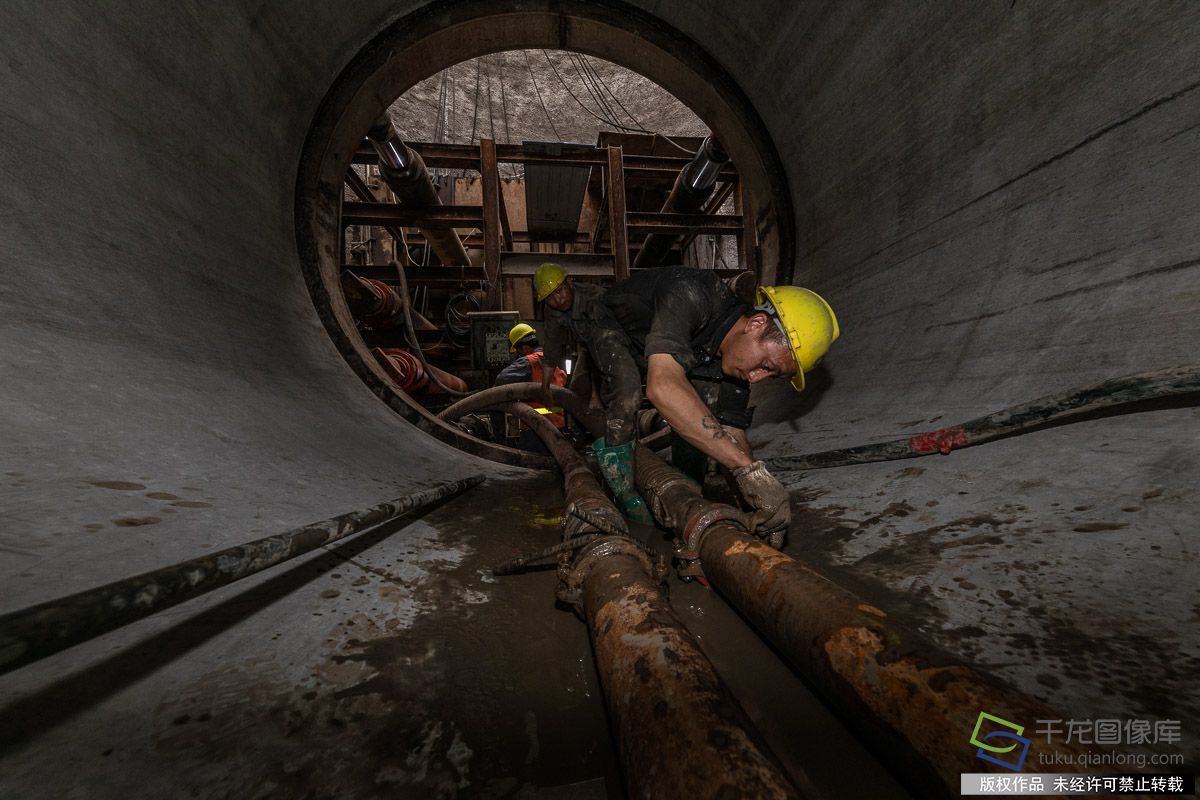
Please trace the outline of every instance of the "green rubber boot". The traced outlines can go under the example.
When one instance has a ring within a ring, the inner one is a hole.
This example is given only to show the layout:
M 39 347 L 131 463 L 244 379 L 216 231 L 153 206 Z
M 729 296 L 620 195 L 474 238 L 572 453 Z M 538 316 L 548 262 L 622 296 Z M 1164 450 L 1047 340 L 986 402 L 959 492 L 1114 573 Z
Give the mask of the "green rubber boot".
M 637 491 L 634 485 L 633 470 L 634 443 L 630 442 L 614 447 L 606 447 L 603 436 L 592 444 L 603 477 L 615 496 L 625 516 L 637 522 L 653 525 L 653 520 L 644 500 Z

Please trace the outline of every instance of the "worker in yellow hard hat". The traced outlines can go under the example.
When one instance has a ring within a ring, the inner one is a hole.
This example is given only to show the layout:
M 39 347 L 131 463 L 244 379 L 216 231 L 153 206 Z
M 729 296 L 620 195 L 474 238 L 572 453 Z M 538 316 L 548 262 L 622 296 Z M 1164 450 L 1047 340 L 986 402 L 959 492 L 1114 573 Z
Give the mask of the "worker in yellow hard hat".
M 534 287 L 536 299 L 542 305 L 544 317 L 540 332 L 544 353 L 544 363 L 563 369 L 567 368 L 567 360 L 571 359 L 575 369 L 569 370 L 573 376 L 572 389 L 578 388 L 581 380 L 586 381 L 587 372 L 577 346 L 588 325 L 590 305 L 603 293 L 603 288 L 595 284 L 581 283 L 577 284 L 562 266 L 552 261 L 540 265 L 534 274 Z M 543 386 L 549 385 L 551 374 L 547 371 L 542 373 Z M 582 392 L 590 397 L 590 388 Z
M 627 508 L 638 506 L 632 487 L 634 419 L 642 400 L 643 374 L 646 396 L 682 441 L 729 470 L 752 513 L 757 531 L 779 547 L 790 519 L 788 492 L 755 458 L 745 432 L 752 419 L 748 406 L 750 384 L 769 378 L 787 379 L 798 392 L 805 387 L 804 373 L 814 368 L 840 333 L 832 308 L 814 291 L 792 286 L 760 287 L 753 305 L 740 300 L 712 271 L 681 267 L 647 269 L 610 287 L 589 309 L 590 320 L 584 339 L 591 360 L 602 376 L 601 387 L 607 415 L 606 436 L 595 447 L 605 479 Z
M 543 364 L 544 353 L 539 341 L 537 331 L 528 323 L 518 323 L 509 332 L 510 351 L 517 355 L 514 360 L 497 375 L 494 385 L 498 386 L 518 383 L 543 382 L 543 372 L 549 373 L 546 383 L 565 387 L 568 378 L 562 369 L 549 367 Z M 548 407 L 538 402 L 528 402 L 530 406 L 545 416 L 556 427 L 562 429 L 566 423 L 561 407 Z M 529 437 L 522 435 L 522 446 L 528 449 L 544 450 L 536 436 Z
M 519 323 L 510 330 L 508 337 L 510 344 L 510 353 L 516 353 L 519 347 L 522 351 L 521 356 L 525 355 L 524 351 L 532 347 L 536 349 L 536 344 L 530 344 L 536 342 L 536 330 L 530 325 L 526 323 Z

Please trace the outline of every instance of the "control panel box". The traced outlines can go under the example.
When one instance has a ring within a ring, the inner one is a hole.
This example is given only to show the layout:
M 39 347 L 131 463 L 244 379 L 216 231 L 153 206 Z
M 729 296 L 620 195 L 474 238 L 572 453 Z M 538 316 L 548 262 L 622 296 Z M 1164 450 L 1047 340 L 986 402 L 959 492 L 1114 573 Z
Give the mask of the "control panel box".
M 501 370 L 510 363 L 513 357 L 509 350 L 508 333 L 521 319 L 518 311 L 504 311 L 475 312 L 467 314 L 470 327 L 470 343 L 472 367 L 495 373 Z

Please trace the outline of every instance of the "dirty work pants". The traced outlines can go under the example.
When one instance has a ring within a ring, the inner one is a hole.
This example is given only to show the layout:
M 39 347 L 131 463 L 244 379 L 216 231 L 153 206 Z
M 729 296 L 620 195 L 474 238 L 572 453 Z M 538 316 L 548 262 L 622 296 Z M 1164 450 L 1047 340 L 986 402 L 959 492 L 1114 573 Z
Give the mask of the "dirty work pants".
M 642 379 L 638 365 L 633 354 L 633 346 L 623 330 L 612 326 L 594 325 L 590 329 L 586 344 L 591 364 L 600 375 L 600 394 L 606 410 L 606 446 L 613 447 L 634 441 L 635 436 L 635 415 L 642 402 Z

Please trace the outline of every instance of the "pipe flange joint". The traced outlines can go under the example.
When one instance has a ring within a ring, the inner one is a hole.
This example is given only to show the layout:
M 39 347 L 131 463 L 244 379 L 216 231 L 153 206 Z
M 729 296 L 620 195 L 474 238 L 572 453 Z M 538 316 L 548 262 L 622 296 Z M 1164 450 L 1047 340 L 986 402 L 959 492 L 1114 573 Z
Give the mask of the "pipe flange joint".
M 660 480 L 656 475 L 654 481 L 645 481 L 639 486 L 656 521 L 664 527 L 676 530 L 675 517 L 665 499 L 671 491 L 678 487 L 685 489 L 690 494 L 699 492 L 699 486 L 690 478 L 681 474 L 677 474 Z
M 661 582 L 665 574 L 661 565 L 655 563 L 638 543 L 628 537 L 615 535 L 600 538 L 592 541 L 580 548 L 573 560 L 560 562 L 558 574 L 559 584 L 556 595 L 559 601 L 573 607 L 577 614 L 583 616 L 582 587 L 590 572 L 610 556 L 619 554 L 633 556 L 643 564 L 647 573 L 655 577 L 656 581 Z
M 753 529 L 749 523 L 746 514 L 731 506 L 720 504 L 705 504 L 700 512 L 693 515 L 686 520 L 679 530 L 680 549 L 682 553 L 698 554 L 703 536 L 711 526 L 720 523 L 729 524 L 746 533 L 752 533 Z

